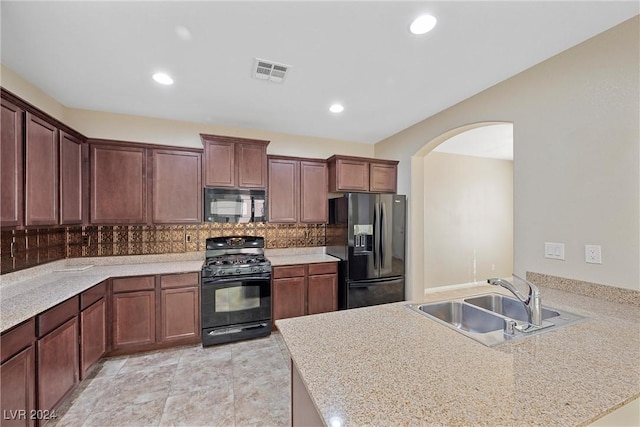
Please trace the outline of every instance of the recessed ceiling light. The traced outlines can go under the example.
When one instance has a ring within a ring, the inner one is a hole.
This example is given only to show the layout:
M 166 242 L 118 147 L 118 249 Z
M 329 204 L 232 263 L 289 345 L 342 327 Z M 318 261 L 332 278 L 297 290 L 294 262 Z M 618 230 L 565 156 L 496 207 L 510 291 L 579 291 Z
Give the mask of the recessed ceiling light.
M 435 27 L 437 22 L 436 18 L 431 15 L 422 15 L 417 18 L 411 23 L 410 28 L 411 33 L 418 35 L 424 34 L 430 31 Z
M 337 103 L 330 106 L 329 111 L 333 113 L 341 113 L 344 109 L 343 105 Z
M 179 25 L 180 26 L 176 26 L 175 31 L 178 37 L 184 41 L 188 41 L 192 39 L 192 36 L 190 31 L 185 26 Z
M 167 74 L 165 73 L 155 73 L 152 77 L 155 81 L 161 84 L 166 85 L 170 85 L 174 83 L 173 79 Z

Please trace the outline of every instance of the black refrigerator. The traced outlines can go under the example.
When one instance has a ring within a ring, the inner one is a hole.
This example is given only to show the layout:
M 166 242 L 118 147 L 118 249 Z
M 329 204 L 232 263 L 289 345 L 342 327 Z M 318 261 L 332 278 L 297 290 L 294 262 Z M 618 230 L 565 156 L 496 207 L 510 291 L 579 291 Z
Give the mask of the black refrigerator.
M 401 301 L 405 300 L 405 241 L 406 199 L 405 195 L 387 194 L 347 193 L 340 197 L 329 200 L 329 225 L 327 231 L 327 253 L 341 259 L 339 266 L 338 301 L 339 310 Z

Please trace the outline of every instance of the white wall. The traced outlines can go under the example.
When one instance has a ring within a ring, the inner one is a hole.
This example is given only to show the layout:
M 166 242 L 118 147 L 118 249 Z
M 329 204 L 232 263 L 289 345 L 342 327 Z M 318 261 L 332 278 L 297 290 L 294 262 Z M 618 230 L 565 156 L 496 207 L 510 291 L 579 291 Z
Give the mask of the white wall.
M 513 271 L 513 161 L 501 160 L 436 152 L 432 152 L 424 157 L 424 268 L 425 288 L 485 281 L 491 277 L 510 277 Z
M 490 88 L 377 144 L 375 148 L 375 156 L 399 159 L 399 191 L 410 195 L 408 280 L 412 297 L 420 299 L 425 285 L 420 265 L 424 262 L 423 233 L 420 229 L 424 208 L 424 169 L 422 157 L 445 139 L 482 122 L 506 121 L 514 124 L 514 272 L 520 275 L 530 271 L 640 290 L 640 39 L 639 16 L 589 40 Z M 566 246 L 566 261 L 549 260 L 543 257 L 544 241 L 563 242 Z M 584 263 L 584 244 L 602 245 L 603 264 L 599 265 Z
M 327 158 L 334 154 L 374 157 L 374 145 L 354 142 L 288 134 L 259 130 L 227 127 L 201 123 L 166 120 L 153 118 L 67 108 L 25 80 L 6 66 L 2 65 L 0 83 L 3 87 L 86 136 L 92 138 L 110 139 L 155 144 L 202 148 L 200 134 L 205 133 L 267 140 L 271 141 L 267 150 L 268 154 L 273 154 L 317 158 Z

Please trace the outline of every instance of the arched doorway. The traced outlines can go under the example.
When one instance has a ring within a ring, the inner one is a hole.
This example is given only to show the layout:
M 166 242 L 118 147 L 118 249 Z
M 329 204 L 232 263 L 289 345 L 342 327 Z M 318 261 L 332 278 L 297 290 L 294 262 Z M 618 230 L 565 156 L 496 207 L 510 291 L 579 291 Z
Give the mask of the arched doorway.
M 479 130 L 500 129 L 504 133 L 507 129 L 513 140 L 513 125 L 508 122 L 481 122 L 455 128 L 428 142 L 411 158 L 411 205 L 409 214 L 413 230 L 409 239 L 411 287 L 408 291 L 408 299 L 419 300 L 424 297 L 425 289 L 441 286 L 473 283 L 491 276 L 509 276 L 513 267 L 513 173 L 511 160 L 511 175 L 500 175 L 497 169 L 504 169 L 503 165 L 481 160 L 476 156 L 481 151 L 492 151 L 482 144 Z M 460 140 L 462 136 L 472 137 L 474 133 L 478 135 L 474 153 L 452 150 L 442 150 L 449 141 Z M 510 179 L 509 184 L 501 185 L 503 194 L 508 190 L 511 198 L 494 195 L 489 176 L 503 176 L 499 179 Z M 492 207 L 480 204 L 484 201 L 494 203 L 499 211 L 491 212 Z M 491 230 L 492 226 L 505 221 L 500 230 Z M 442 145 L 440 149 L 429 158 L 429 154 Z M 492 232 L 501 235 L 493 237 Z

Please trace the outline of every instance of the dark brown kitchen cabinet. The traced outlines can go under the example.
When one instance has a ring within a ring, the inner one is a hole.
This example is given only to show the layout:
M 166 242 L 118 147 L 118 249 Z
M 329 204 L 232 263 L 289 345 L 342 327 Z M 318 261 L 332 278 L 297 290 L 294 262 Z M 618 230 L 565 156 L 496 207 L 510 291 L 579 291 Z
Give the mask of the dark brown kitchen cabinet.
M 283 266 L 277 266 L 273 268 L 272 294 L 273 298 L 273 320 L 332 311 L 337 310 L 337 265 L 334 261 L 326 263 L 319 263 Z
M 270 141 L 257 140 L 224 136 L 201 134 L 204 150 L 203 170 L 204 174 L 204 185 L 208 187 L 221 187 L 255 189 L 265 189 L 267 185 L 267 161 L 266 148 Z
M 120 278 L 112 280 L 112 343 L 113 351 L 156 343 L 156 303 L 155 276 L 141 276 L 139 277 Z
M 35 340 L 35 322 L 32 318 L 22 324 L 2 334 L 1 340 L 3 344 L 0 348 L 2 355 L 2 359 L 0 367 L 0 390 L 1 410 L 3 415 L 2 426 L 35 426 L 35 421 L 29 416 L 36 406 L 35 352 L 33 344 Z
M 0 226 L 22 226 L 23 220 L 23 128 L 24 111 L 9 101 L 1 99 L 1 122 L 0 171 L 2 184 L 0 188 Z
M 306 311 L 306 265 L 298 265 L 294 266 L 279 266 L 273 268 L 272 295 L 273 299 L 272 303 L 273 321 L 284 318 L 296 317 L 304 315 Z
M 58 129 L 53 125 L 27 112 L 25 121 L 26 125 L 25 152 L 25 184 L 24 188 L 25 208 L 25 225 L 57 225 L 59 216 L 58 207 Z
M 336 311 L 338 307 L 337 270 L 337 263 L 336 262 L 325 263 L 309 264 L 308 269 L 307 298 L 307 314 L 313 314 Z
M 292 158 L 281 156 L 268 156 L 269 182 L 269 222 L 294 223 L 326 223 L 328 218 L 327 164 L 322 160 Z
M 161 341 L 167 342 L 192 338 L 199 338 L 201 329 L 200 320 L 199 273 L 185 273 L 183 274 L 162 275 L 160 279 L 161 295 Z
M 130 145 L 92 144 L 90 146 L 90 192 L 91 196 L 90 219 L 92 224 L 108 224 L 129 223 L 138 224 L 147 222 L 147 193 L 146 148 Z
M 74 312 L 66 309 L 69 304 L 61 304 L 38 316 L 39 338 L 37 342 L 37 406 L 39 410 L 53 410 L 61 401 L 79 382 L 79 350 L 78 345 L 79 327 L 77 314 L 78 310 L 77 297 L 72 300 Z M 50 326 L 58 322 L 72 313 L 72 317 L 54 330 L 43 335 L 40 334 Z M 48 319 L 44 319 L 45 315 Z
M 269 213 L 268 218 L 269 222 L 296 223 L 299 217 L 300 177 L 300 161 L 286 158 L 280 158 L 269 156 L 268 160 L 269 180 L 269 185 L 268 189 L 269 199 L 268 207 Z
M 152 202 L 152 223 L 200 223 L 202 216 L 202 191 L 201 174 L 202 156 L 200 152 L 181 150 L 170 150 L 152 149 L 153 167 Z
M 397 164 L 389 163 L 376 163 L 370 162 L 370 180 L 369 191 L 373 192 L 390 193 L 395 193 L 397 188 Z
M 84 379 L 95 365 L 106 352 L 107 346 L 107 320 L 106 297 L 106 282 L 102 282 L 81 294 L 80 301 L 81 306 L 80 319 L 80 371 L 81 379 Z
M 329 192 L 349 192 L 347 191 L 360 192 L 395 193 L 397 188 L 397 169 L 398 161 L 334 155 L 327 160 L 329 169 Z
M 318 161 L 300 160 L 300 211 L 299 222 L 304 223 L 328 223 L 328 168 L 325 161 Z
M 79 139 L 63 131 L 59 131 L 60 185 L 60 224 L 79 224 L 83 222 L 83 144 Z

